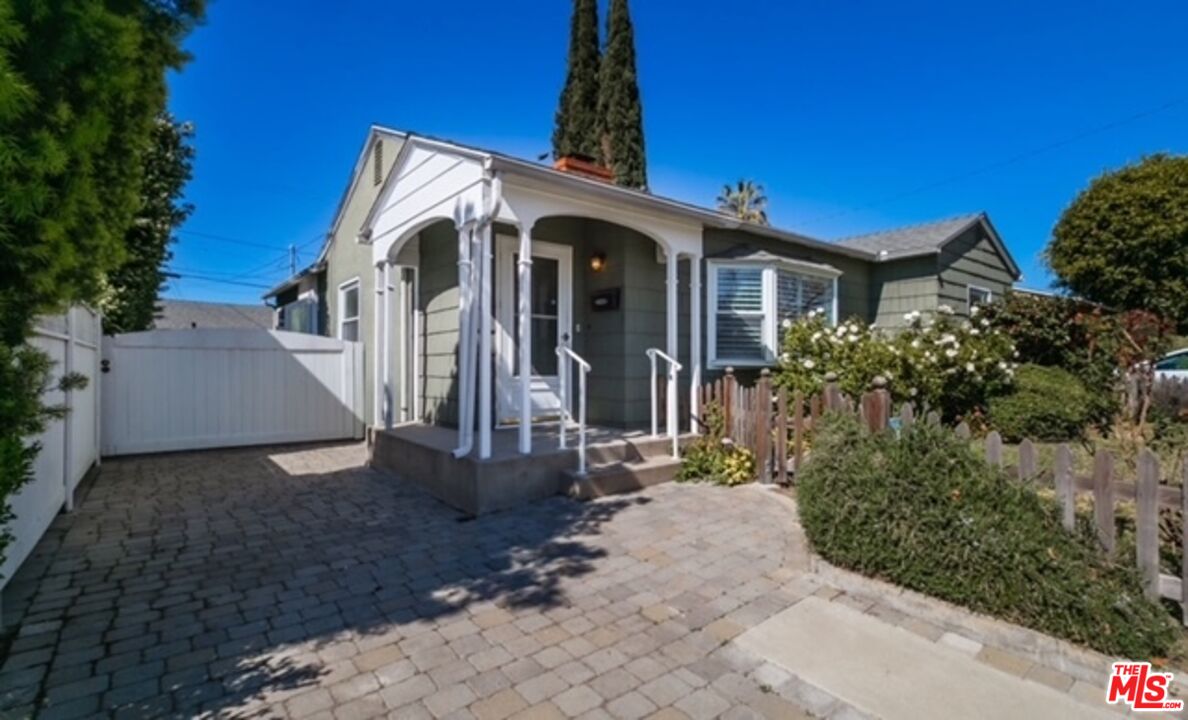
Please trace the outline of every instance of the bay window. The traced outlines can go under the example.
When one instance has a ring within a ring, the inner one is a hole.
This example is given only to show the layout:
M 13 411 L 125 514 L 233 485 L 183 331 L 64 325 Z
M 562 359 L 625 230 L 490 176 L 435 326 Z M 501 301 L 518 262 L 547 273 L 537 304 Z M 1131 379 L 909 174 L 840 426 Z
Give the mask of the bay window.
M 789 260 L 776 262 L 708 262 L 708 315 L 709 363 L 713 366 L 760 366 L 774 364 L 783 334 L 783 320 L 794 321 L 815 311 L 824 313 L 828 323 L 836 324 L 836 285 L 839 272 L 827 266 Z

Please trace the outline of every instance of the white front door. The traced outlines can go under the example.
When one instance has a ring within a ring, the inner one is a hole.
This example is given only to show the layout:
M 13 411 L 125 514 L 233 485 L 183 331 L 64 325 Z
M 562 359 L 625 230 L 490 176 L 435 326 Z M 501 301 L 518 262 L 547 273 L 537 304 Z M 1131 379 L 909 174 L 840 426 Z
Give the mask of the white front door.
M 556 419 L 559 415 L 560 408 L 557 345 L 572 338 L 572 247 L 533 240 L 532 246 L 531 317 L 531 381 L 532 415 L 534 419 Z M 497 333 L 497 414 L 500 424 L 518 424 L 520 417 L 520 374 L 518 344 L 518 279 L 519 239 L 508 236 L 498 236 L 496 243 L 497 296 L 496 301 Z

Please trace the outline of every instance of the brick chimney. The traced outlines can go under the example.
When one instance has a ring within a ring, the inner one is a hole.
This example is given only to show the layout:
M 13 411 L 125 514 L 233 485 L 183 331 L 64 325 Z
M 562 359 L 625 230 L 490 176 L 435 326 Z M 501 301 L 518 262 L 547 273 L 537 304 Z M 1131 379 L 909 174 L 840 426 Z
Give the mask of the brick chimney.
M 578 155 L 568 155 L 556 159 L 554 163 L 554 169 L 563 172 L 607 183 L 613 183 L 613 174 L 610 168 L 603 166 L 590 157 Z

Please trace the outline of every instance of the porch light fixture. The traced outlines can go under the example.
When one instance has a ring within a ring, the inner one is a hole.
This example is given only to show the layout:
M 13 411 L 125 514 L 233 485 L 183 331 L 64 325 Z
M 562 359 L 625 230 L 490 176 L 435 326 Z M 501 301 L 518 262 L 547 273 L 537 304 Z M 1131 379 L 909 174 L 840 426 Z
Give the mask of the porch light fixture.
M 606 262 L 606 256 L 604 252 L 595 252 L 590 259 L 590 267 L 593 272 L 600 272 L 605 268 Z

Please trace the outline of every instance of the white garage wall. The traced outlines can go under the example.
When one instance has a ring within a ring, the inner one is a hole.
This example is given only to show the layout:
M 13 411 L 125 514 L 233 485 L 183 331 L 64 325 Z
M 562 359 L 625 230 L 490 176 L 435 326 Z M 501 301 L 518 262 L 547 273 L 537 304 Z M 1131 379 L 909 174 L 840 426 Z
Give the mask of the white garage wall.
M 51 422 L 40 436 L 28 441 L 41 443 L 41 450 L 34 464 L 34 477 L 9 500 L 14 517 L 7 527 L 14 537 L 5 550 L 5 559 L 0 568 L 0 589 L 4 586 L 32 550 L 59 511 L 72 502 L 75 489 L 92 465 L 98 461 L 99 408 L 99 343 L 101 324 L 99 315 L 84 307 L 74 307 L 66 314 L 38 319 L 30 344 L 46 352 L 54 362 L 50 385 L 43 397 L 47 405 L 64 405 L 69 409 L 64 419 Z M 63 392 L 57 388 L 61 376 L 71 372 L 86 376 L 88 380 L 86 388 Z
M 362 344 L 298 333 L 246 329 L 183 329 L 124 334 L 103 339 L 103 357 L 109 368 L 102 376 L 102 454 L 116 455 L 304 441 L 362 438 L 364 429 L 362 393 L 363 359 Z

